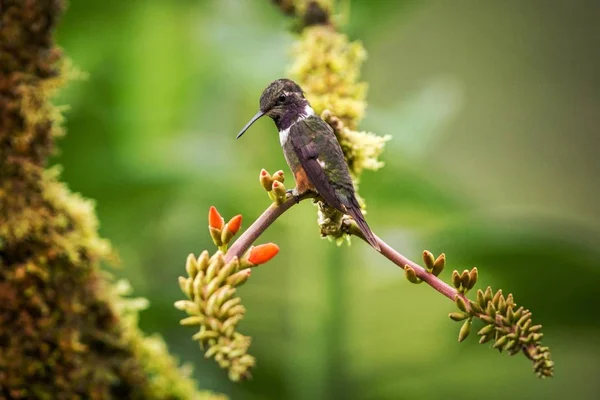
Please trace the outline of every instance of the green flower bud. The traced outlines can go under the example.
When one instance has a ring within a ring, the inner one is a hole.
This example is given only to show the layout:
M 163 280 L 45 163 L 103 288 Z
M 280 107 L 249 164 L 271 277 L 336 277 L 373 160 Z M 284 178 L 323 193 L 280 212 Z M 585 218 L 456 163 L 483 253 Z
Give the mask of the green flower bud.
M 469 312 L 465 301 L 462 296 L 458 295 L 455 295 L 455 302 L 458 308 L 462 311 L 466 313 L 468 313 Z
M 273 180 L 270 174 L 264 169 L 262 169 L 259 176 L 260 183 L 267 192 L 270 192 L 272 189 Z
M 435 259 L 433 254 L 427 250 L 424 250 L 422 255 L 426 270 L 430 271 L 432 270 L 434 265 Z
M 405 275 L 408 281 L 412 283 L 417 284 L 421 283 L 422 281 L 417 277 L 416 272 L 411 266 L 407 265 L 406 264 L 404 268 L 405 272 Z
M 460 276 L 461 280 L 461 285 L 464 287 L 462 288 L 468 289 L 470 284 L 470 278 L 469 271 L 465 269 Z
M 184 326 L 188 326 L 199 325 L 203 323 L 205 317 L 201 315 L 196 315 L 198 316 L 192 316 L 185 318 L 180 321 L 180 324 Z
M 200 255 L 197 260 L 197 267 L 199 271 L 205 271 L 209 264 L 210 258 L 209 252 L 205 250 Z
M 187 289 L 188 280 L 192 280 L 191 278 L 187 278 L 181 276 L 179 277 L 178 278 L 178 282 L 181 290 L 190 300 L 192 297 L 192 293 Z
M 481 289 L 478 289 L 476 293 L 477 297 L 477 303 L 483 308 L 485 308 L 487 304 L 484 293 L 483 292 Z
M 454 270 L 452 273 L 452 281 L 453 285 L 456 289 L 460 289 L 461 287 L 461 277 L 457 270 Z
M 472 323 L 472 318 L 468 318 L 463 324 L 461 328 L 459 333 L 458 340 L 460 342 L 464 341 L 468 336 L 469 335 Z
M 501 336 L 500 338 L 496 340 L 493 346 L 493 348 L 500 349 L 505 345 L 506 345 L 508 341 L 508 337 L 506 336 Z
M 186 261 L 186 271 L 189 277 L 194 278 L 198 271 L 197 266 L 197 261 L 194 255 L 193 254 L 189 254 Z
M 491 324 L 489 324 L 480 329 L 477 334 L 481 336 L 486 336 L 494 332 L 495 326 Z
M 463 320 L 469 317 L 469 314 L 461 312 L 451 312 L 453 313 L 449 313 L 449 318 L 451 318 L 453 320 L 458 322 Z
M 441 253 L 434 262 L 433 265 L 432 272 L 435 276 L 439 276 L 439 275 L 443 270 L 445 266 L 446 262 L 446 257 L 444 253 Z
M 174 303 L 174 306 L 178 309 L 184 311 L 189 314 L 199 314 L 200 310 L 196 303 L 193 302 L 188 300 L 179 300 Z
M 469 283 L 467 287 L 468 289 L 472 289 L 475 285 L 477 283 L 478 277 L 478 271 L 476 267 L 474 267 L 469 273 Z

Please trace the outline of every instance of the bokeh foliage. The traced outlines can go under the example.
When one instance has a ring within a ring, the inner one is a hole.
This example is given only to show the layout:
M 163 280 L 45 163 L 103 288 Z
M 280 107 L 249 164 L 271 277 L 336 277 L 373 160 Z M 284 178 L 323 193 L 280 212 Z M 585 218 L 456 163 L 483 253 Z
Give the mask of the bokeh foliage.
M 422 286 L 407 285 L 402 272 L 360 243 L 340 248 L 319 239 L 314 209 L 307 203 L 286 214 L 263 238 L 281 245 L 279 257 L 256 273 L 240 292 L 249 311 L 240 328 L 254 338 L 252 352 L 259 359 L 252 382 L 232 385 L 215 365 L 200 358 L 171 305 L 181 297 L 176 283 L 182 255 L 212 246 L 206 233 L 206 209 L 214 203 L 224 215 L 242 214 L 252 221 L 268 204 L 255 178 L 261 167 L 273 171 L 286 167 L 271 121 L 259 121 L 241 144 L 233 137 L 256 109 L 260 92 L 268 82 L 285 74 L 292 37 L 285 33 L 289 23 L 267 1 L 128 1 L 72 0 L 58 39 L 89 79 L 69 85 L 61 100 L 71 106 L 66 116 L 69 135 L 61 139 L 63 175 L 72 188 L 97 201 L 102 234 L 115 243 L 125 267 L 115 273 L 131 279 L 135 294 L 149 298 L 152 306 L 141 314 L 141 326 L 148 332 L 162 332 L 173 351 L 194 364 L 199 385 L 228 393 L 237 399 L 305 398 L 388 399 L 487 398 L 598 398 L 600 385 L 594 378 L 600 371 L 599 321 L 594 305 L 598 279 L 598 201 L 597 121 L 599 61 L 592 56 L 598 28 L 583 0 L 570 8 L 541 1 L 481 2 L 390 2 L 350 1 L 350 19 L 345 29 L 352 39 L 362 39 L 368 54 L 363 77 L 370 85 L 366 118 L 359 128 L 393 135 L 382 158 L 387 166 L 376 173 L 366 172 L 361 179 L 361 194 L 369 204 L 368 224 L 396 248 L 417 260 L 423 248 L 448 254 L 448 271 L 479 266 L 481 287 L 489 285 L 515 293 L 543 325 L 558 368 L 554 380 L 537 381 L 525 359 L 496 356 L 475 341 L 455 344 L 456 325 L 446 317 L 455 305 Z

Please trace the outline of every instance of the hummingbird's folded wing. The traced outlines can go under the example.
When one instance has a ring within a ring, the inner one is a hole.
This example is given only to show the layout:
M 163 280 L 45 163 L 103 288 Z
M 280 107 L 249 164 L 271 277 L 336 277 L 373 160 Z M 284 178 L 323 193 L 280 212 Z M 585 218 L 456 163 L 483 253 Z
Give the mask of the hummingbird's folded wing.
M 336 151 L 335 147 L 331 150 L 331 143 L 325 143 L 324 140 L 336 140 L 335 136 L 330 126 L 319 118 L 311 117 L 298 121 L 290 127 L 289 136 L 295 153 L 310 182 L 315 188 L 319 194 L 327 204 L 345 213 L 345 208 L 336 193 L 335 187 L 333 186 L 328 173 L 323 169 L 327 162 L 325 152 L 330 151 Z M 334 144 L 339 150 L 343 163 L 344 161 L 338 142 L 332 144 Z M 308 121 L 313 119 L 318 121 Z
M 374 249 L 381 251 L 380 246 L 376 237 L 368 226 L 356 197 L 352 180 L 340 145 L 331 127 L 324 121 L 316 116 L 312 116 L 298 121 L 290 128 L 289 136 L 294 151 L 310 182 L 328 205 L 352 216 L 365 237 Z

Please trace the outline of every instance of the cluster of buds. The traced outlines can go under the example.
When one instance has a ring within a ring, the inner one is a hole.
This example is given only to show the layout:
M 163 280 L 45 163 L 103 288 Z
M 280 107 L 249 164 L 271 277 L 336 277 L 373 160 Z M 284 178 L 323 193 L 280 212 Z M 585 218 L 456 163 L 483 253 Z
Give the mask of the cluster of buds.
M 189 316 L 181 320 L 181 324 L 187 326 L 199 326 L 199 330 L 192 338 L 200 343 L 201 348 L 205 351 L 205 358 L 214 357 L 220 367 L 228 369 L 230 377 L 234 382 L 249 376 L 249 369 L 255 365 L 255 358 L 246 353 L 250 344 L 250 338 L 236 332 L 237 325 L 243 318 L 245 311 L 240 298 L 236 296 L 236 287 L 244 283 L 249 278 L 251 270 L 247 269 L 240 269 L 240 264 L 237 258 L 228 263 L 224 262 L 223 253 L 219 251 L 210 258 L 209 252 L 205 251 L 197 258 L 190 254 L 186 263 L 187 278 L 180 276 L 179 281 L 181 289 L 188 299 L 177 301 L 175 307 L 186 312 Z
M 290 68 L 289 75 L 303 88 L 312 107 L 333 129 L 340 144 L 351 173 L 356 184 L 364 169 L 379 170 L 384 164 L 378 159 L 391 135 L 383 136 L 356 130 L 365 113 L 367 84 L 360 80 L 361 67 L 366 57 L 366 52 L 360 41 L 351 42 L 346 35 L 324 26 L 314 26 L 303 30 L 294 47 L 295 62 Z
M 260 183 L 267 192 L 271 200 L 278 205 L 283 203 L 286 199 L 287 195 L 286 190 L 284 184 L 284 174 L 282 170 L 277 171 L 272 175 L 264 169 L 262 169 L 259 176 Z
M 522 306 L 517 307 L 512 294 L 505 297 L 500 289 L 495 294 L 489 285 L 485 291 L 477 290 L 476 301 L 468 299 L 465 295 L 473 286 L 477 279 L 477 269 L 465 271 L 461 274 L 453 270 L 452 278 L 453 284 L 458 292 L 454 299 L 459 311 L 450 313 L 449 317 L 455 321 L 464 321 L 459 333 L 458 342 L 463 341 L 469 335 L 474 317 L 487 324 L 476 333 L 480 336 L 479 343 L 485 343 L 493 340 L 493 347 L 501 352 L 506 350 L 511 356 L 521 352 L 533 362 L 534 371 L 538 377 L 544 378 L 553 376 L 554 367 L 549 348 L 540 344 L 543 337 L 541 331 L 542 325 L 532 325 L 532 312 Z
M 251 275 L 251 268 L 268 262 L 280 251 L 277 245 L 269 243 L 251 247 L 241 258 L 234 257 L 226 263 L 223 250 L 241 226 L 241 216 L 234 217 L 226 224 L 216 209 L 212 206 L 209 212 L 209 231 L 219 249 L 211 258 L 208 251 L 204 251 L 197 257 L 190 253 L 186 262 L 187 277 L 179 277 L 180 288 L 188 299 L 175 302 L 175 307 L 187 313 L 188 317 L 181 320 L 181 324 L 187 326 L 198 326 L 199 330 L 192 338 L 199 343 L 207 358 L 214 358 L 220 367 L 228 370 L 229 378 L 234 381 L 250 378 L 250 370 L 255 364 L 255 359 L 247 353 L 252 339 L 236 331 L 238 324 L 243 318 L 246 310 L 236 292 L 238 287 L 245 283 Z
M 452 284 L 456 290 L 454 298 L 458 311 L 448 313 L 452 320 L 462 322 L 457 341 L 462 342 L 469 336 L 474 319 L 478 318 L 486 324 L 477 334 L 481 337 L 479 343 L 485 343 L 494 339 L 493 347 L 501 352 L 506 350 L 511 356 L 521 352 L 534 363 L 534 370 L 538 377 L 549 377 L 553 375 L 554 365 L 548 347 L 542 346 L 541 341 L 543 336 L 541 332 L 542 325 L 532 325 L 532 313 L 523 307 L 517 307 L 512 294 L 504 297 L 501 290 L 494 293 L 490 286 L 485 291 L 477 290 L 476 295 L 476 301 L 470 300 L 466 295 L 475 285 L 478 280 L 478 271 L 476 267 L 459 273 L 456 269 L 452 273 Z M 426 249 L 423 253 L 423 260 L 426 272 L 438 276 L 443 270 L 446 263 L 446 257 L 443 253 L 436 258 Z M 407 281 L 417 284 L 424 282 L 418 277 L 414 268 L 409 265 L 404 266 Z
M 465 269 L 461 274 L 456 269 L 452 273 L 452 284 L 457 289 L 457 293 L 454 299 L 457 306 L 460 311 L 450 313 L 449 316 L 452 320 L 459 322 L 464 321 L 459 332 L 458 341 L 461 342 L 465 340 L 470 333 L 473 320 L 474 317 L 479 317 L 481 310 L 474 304 L 465 297 L 468 291 L 474 287 L 478 279 L 478 271 L 476 267 L 473 267 L 470 271 Z M 470 305 L 466 305 L 468 301 Z
M 214 206 L 210 206 L 208 219 L 209 223 L 209 232 L 214 243 L 221 251 L 225 252 L 231 239 L 235 236 L 241 227 L 242 221 L 242 215 L 237 215 L 231 218 L 229 222 L 225 223 L 223 218 Z
M 434 276 L 438 276 L 443 270 L 445 266 L 446 262 L 446 257 L 444 253 L 440 254 L 437 258 L 428 250 L 424 250 L 422 256 L 424 263 L 426 271 Z M 416 284 L 422 283 L 422 279 L 418 278 L 416 272 L 413 267 L 408 264 L 404 266 L 405 276 L 409 282 Z
M 476 267 L 475 267 L 469 271 L 465 269 L 462 273 L 457 272 L 459 271 L 454 270 L 452 274 L 452 282 L 458 293 L 465 294 L 474 287 L 477 282 L 478 278 L 478 271 Z

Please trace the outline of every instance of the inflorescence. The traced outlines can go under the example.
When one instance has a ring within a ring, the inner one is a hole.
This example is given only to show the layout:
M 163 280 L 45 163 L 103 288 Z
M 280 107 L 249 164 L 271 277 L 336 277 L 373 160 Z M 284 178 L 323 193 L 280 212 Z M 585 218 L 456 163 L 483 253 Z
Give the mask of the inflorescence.
M 495 292 L 488 286 L 485 291 L 478 289 L 476 293 L 476 300 L 469 299 L 466 295 L 476 285 L 478 278 L 478 272 L 477 267 L 460 273 L 455 269 L 452 273 L 452 285 L 456 288 L 455 303 L 459 311 L 452 312 L 448 315 L 453 321 L 462 322 L 457 341 L 461 342 L 467 338 L 471 331 L 473 320 L 477 318 L 486 324 L 477 333 L 480 337 L 479 343 L 485 343 L 493 340 L 492 348 L 496 349 L 500 352 L 505 351 L 511 356 L 521 352 L 528 358 L 533 361 L 533 369 L 537 376 L 543 378 L 553 376 L 554 364 L 548 347 L 541 344 L 543 333 L 541 333 L 542 325 L 533 325 L 531 311 L 522 306 L 517 307 L 512 294 L 505 297 L 500 289 Z M 441 273 L 446 263 L 446 259 L 444 253 L 435 259 L 431 252 L 424 250 L 423 259 L 427 272 L 437 276 Z M 422 280 L 417 277 L 416 272 L 411 266 L 405 265 L 406 278 L 412 283 L 421 284 Z
M 255 358 L 247 353 L 252 339 L 236 331 L 237 325 L 243 319 L 246 309 L 241 303 L 241 298 L 236 294 L 237 288 L 246 282 L 251 274 L 251 268 L 267 262 L 280 251 L 277 245 L 270 243 L 251 247 L 241 259 L 235 257 L 226 263 L 224 255 L 231 240 L 240 229 L 242 220 L 241 215 L 234 216 L 227 224 L 215 208 L 211 207 L 209 211 L 209 232 L 219 250 L 211 256 L 208 251 L 204 251 L 197 257 L 192 254 L 188 256 L 186 263 L 187 277 L 179 277 L 180 288 L 188 299 L 175 302 L 175 307 L 186 312 L 189 316 L 181 320 L 181 324 L 187 326 L 199 326 L 199 330 L 192 338 L 200 344 L 201 349 L 205 351 L 205 358 L 214 358 L 220 367 L 228 370 L 231 381 L 238 381 L 250 377 L 250 370 L 255 364 Z

